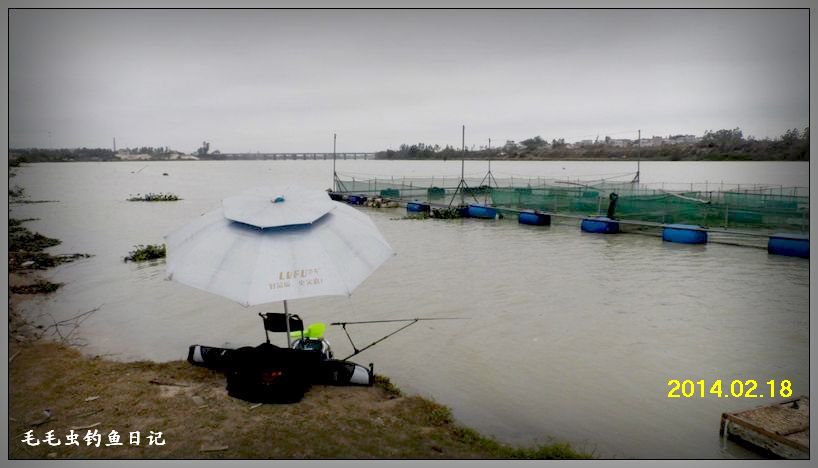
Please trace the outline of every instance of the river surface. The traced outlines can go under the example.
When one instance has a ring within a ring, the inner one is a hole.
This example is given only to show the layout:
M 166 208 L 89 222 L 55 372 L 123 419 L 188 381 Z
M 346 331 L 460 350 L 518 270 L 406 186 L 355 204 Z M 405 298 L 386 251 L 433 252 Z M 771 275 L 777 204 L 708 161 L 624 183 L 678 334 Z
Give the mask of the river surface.
M 468 320 L 422 321 L 355 357 L 353 361 L 374 366 L 408 393 L 426 396 L 451 407 L 457 420 L 499 440 L 523 445 L 563 439 L 602 458 L 752 458 L 756 455 L 718 437 L 720 413 L 756 406 L 773 399 L 699 397 L 668 399 L 669 379 L 715 381 L 756 380 L 763 395 L 769 380 L 790 380 L 795 395 L 809 394 L 809 261 L 769 255 L 762 249 L 713 244 L 694 246 L 664 243 L 656 237 L 627 234 L 605 236 L 581 233 L 575 223 L 538 227 L 518 225 L 515 220 L 405 220 L 403 210 L 359 208 L 373 219 L 397 253 L 348 297 L 325 297 L 292 301 L 289 308 L 307 323 L 425 317 L 464 317 Z M 23 186 L 29 199 L 55 202 L 11 205 L 11 217 L 37 219 L 26 224 L 33 230 L 63 240 L 51 253 L 88 253 L 94 256 L 47 271 L 49 279 L 66 284 L 56 294 L 25 303 L 24 310 L 36 321 L 47 325 L 99 307 L 78 329 L 84 353 L 122 360 L 150 359 L 160 361 L 184 359 L 191 343 L 233 347 L 259 344 L 265 337 L 258 312 L 281 311 L 280 303 L 245 308 L 226 299 L 164 279 L 164 261 L 143 264 L 123 263 L 123 257 L 138 244 L 163 243 L 163 236 L 219 205 L 221 199 L 247 187 L 293 183 L 323 190 L 331 185 L 332 161 L 176 162 L 68 163 L 31 164 L 17 169 L 9 184 Z M 706 182 L 808 186 L 808 163 L 768 163 L 651 162 L 641 164 L 642 182 Z M 498 162 L 491 164 L 495 175 L 591 178 L 636 170 L 632 162 Z M 338 161 L 338 172 L 382 176 L 458 175 L 461 162 L 359 161 Z M 393 324 L 348 327 L 359 348 L 398 327 Z M 129 195 L 172 191 L 184 200 L 167 203 L 127 202 Z M 330 326 L 326 334 L 339 358 L 353 350 L 342 329 Z M 485 163 L 467 162 L 467 173 L 484 171 Z

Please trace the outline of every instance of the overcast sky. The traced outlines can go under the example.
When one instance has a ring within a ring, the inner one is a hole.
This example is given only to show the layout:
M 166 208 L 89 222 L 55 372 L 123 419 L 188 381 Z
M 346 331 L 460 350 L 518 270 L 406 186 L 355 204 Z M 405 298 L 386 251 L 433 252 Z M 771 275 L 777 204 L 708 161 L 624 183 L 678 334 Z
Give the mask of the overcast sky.
M 573 141 L 597 137 L 630 138 L 674 134 L 703 134 L 705 130 L 741 127 L 745 136 L 776 137 L 788 129 L 808 126 L 809 60 L 808 10 L 238 10 L 12 10 L 9 15 L 10 147 L 110 147 L 115 136 L 118 146 L 165 146 L 192 153 L 205 139 L 222 152 L 332 152 L 332 133 L 338 133 L 338 151 L 375 151 L 415 142 L 461 147 L 461 125 L 466 125 L 466 145 L 476 147 L 536 136 Z

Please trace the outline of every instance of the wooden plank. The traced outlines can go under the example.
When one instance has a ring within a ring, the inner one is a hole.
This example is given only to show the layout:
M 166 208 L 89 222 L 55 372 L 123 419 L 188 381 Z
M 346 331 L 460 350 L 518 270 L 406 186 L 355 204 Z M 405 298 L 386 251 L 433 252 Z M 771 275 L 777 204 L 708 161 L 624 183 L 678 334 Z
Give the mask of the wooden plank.
M 805 424 L 803 424 L 797 427 L 783 431 L 777 431 L 775 432 L 782 436 L 786 436 L 805 431 L 809 429 L 809 423 Z
M 745 427 L 778 442 L 797 448 L 802 448 L 802 445 L 798 443 L 780 435 L 742 419 L 729 414 L 723 415 L 728 421 L 743 427 Z
M 809 399 L 806 395 L 796 398 L 768 405 L 759 406 L 746 410 L 730 413 L 722 413 L 719 434 L 738 439 L 784 458 L 809 458 Z
M 726 430 L 728 437 L 738 439 L 743 442 L 777 456 L 788 459 L 805 459 L 809 458 L 809 451 L 786 445 L 762 435 L 751 429 L 740 425 L 734 422 L 728 422 Z

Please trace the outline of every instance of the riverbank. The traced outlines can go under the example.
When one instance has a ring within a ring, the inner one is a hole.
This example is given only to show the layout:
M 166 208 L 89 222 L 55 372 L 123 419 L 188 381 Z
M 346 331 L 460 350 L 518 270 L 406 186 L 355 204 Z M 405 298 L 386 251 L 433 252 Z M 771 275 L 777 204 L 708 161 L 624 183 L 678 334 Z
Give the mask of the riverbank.
M 428 399 L 404 395 L 382 376 L 374 387 L 349 387 L 313 386 L 300 403 L 285 405 L 257 405 L 227 396 L 223 374 L 178 361 L 168 362 L 115 362 L 100 356 L 85 356 L 59 331 L 59 325 L 38 328 L 30 324 L 20 312 L 19 302 L 47 293 L 23 294 L 9 293 L 9 458 L 14 459 L 411 459 L 588 458 L 564 442 L 520 449 L 499 443 L 455 422 L 449 409 Z M 15 269 L 9 276 L 10 289 L 40 282 L 37 271 Z M 77 445 L 68 445 L 75 434 Z

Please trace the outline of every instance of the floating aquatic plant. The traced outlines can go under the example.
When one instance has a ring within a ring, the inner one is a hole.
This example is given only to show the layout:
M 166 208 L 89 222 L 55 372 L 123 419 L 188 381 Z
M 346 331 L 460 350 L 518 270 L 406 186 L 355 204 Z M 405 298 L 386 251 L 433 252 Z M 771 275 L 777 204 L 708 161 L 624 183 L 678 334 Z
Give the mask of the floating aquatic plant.
M 160 193 L 156 194 L 152 193 L 148 193 L 141 196 L 138 193 L 137 196 L 128 198 L 128 201 L 145 201 L 149 202 L 164 201 L 176 201 L 181 200 L 177 195 L 170 193 Z
M 460 209 L 455 207 L 456 208 L 433 208 L 431 211 L 431 217 L 439 219 L 454 219 L 463 217 Z
M 140 245 L 135 246 L 135 250 L 131 251 L 124 259 L 125 262 L 131 261 L 136 262 L 140 262 L 158 259 L 166 257 L 166 248 L 164 244 L 148 245 Z
M 47 294 L 55 291 L 62 286 L 62 283 L 53 283 L 39 279 L 35 283 L 23 285 L 12 285 L 10 288 L 11 292 L 15 294 Z

